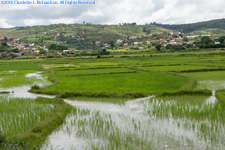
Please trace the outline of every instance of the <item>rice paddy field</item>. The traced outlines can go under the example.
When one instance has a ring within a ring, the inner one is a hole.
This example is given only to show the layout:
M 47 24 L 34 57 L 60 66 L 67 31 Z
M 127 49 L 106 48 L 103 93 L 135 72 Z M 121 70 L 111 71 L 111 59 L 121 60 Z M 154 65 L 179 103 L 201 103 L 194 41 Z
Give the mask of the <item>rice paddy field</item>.
M 0 116 L 0 149 L 67 149 L 108 150 L 122 149 L 126 150 L 135 149 L 166 149 L 170 150 L 179 149 L 225 149 L 225 125 L 225 62 L 225 52 L 221 50 L 212 51 L 153 54 L 144 53 L 135 55 L 115 55 L 114 57 L 96 58 L 92 57 L 56 58 L 48 59 L 0 60 Z

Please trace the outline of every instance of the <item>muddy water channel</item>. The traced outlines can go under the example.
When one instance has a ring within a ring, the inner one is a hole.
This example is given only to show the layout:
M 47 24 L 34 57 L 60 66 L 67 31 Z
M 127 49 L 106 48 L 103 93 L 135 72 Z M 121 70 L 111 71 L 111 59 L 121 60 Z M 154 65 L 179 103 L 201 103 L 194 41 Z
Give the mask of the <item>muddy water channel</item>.
M 120 105 L 107 103 L 64 100 L 68 103 L 74 106 L 74 110 L 66 119 L 65 123 L 49 137 L 48 141 L 43 145 L 42 149 L 136 149 L 216 149 L 225 149 L 225 135 L 223 118 L 219 118 L 221 114 L 220 105 L 216 100 L 216 98 L 213 94 L 211 97 L 197 96 L 168 97 L 158 98 L 154 96 L 150 96 L 146 98 L 129 101 L 124 105 Z

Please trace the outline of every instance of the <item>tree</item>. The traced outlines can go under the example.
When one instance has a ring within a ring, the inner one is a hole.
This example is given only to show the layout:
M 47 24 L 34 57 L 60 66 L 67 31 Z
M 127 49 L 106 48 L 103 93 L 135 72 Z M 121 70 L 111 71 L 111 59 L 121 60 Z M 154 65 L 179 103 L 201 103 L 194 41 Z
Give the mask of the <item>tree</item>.
M 143 32 L 146 32 L 146 27 L 144 27 L 143 30 Z
M 225 41 L 225 36 L 220 37 L 218 40 L 221 44 L 222 43 Z
M 7 43 L 8 39 L 7 37 L 6 37 L 4 37 L 4 41 L 6 41 Z
M 65 41 L 65 40 L 64 36 L 62 32 L 60 32 L 59 39 L 61 41 Z
M 110 42 L 111 49 L 115 48 L 113 47 L 115 46 L 113 41 Z
M 7 47 L 8 45 L 5 41 L 4 43 L 3 41 L 2 46 Z
M 19 49 L 17 48 L 16 48 L 12 50 L 12 52 L 19 53 Z
M 174 45 L 168 44 L 166 45 L 166 49 L 171 49 L 173 46 Z
M 157 44 L 155 47 L 157 51 L 160 51 L 161 49 L 161 44 Z
M 204 35 L 201 39 L 201 43 L 206 45 L 210 43 L 211 42 L 213 41 L 209 38 L 211 37 L 205 36 Z
M 189 41 L 187 37 L 184 37 L 183 40 L 183 42 L 188 42 Z
M 57 45 L 55 44 L 50 44 L 50 45 L 49 49 L 52 50 L 56 50 L 57 49 Z

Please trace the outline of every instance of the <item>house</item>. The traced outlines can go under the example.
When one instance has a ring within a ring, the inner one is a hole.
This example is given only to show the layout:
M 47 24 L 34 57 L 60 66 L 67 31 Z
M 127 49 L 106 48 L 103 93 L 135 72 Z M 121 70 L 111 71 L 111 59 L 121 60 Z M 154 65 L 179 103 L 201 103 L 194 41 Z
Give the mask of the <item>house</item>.
M 119 45 L 124 42 L 122 41 L 124 40 L 119 39 L 117 39 L 115 45 Z
M 23 44 L 21 44 L 16 47 L 20 50 L 25 49 L 25 45 Z
M 139 50 L 144 50 L 144 48 L 143 47 L 139 47 Z
M 174 40 L 172 40 L 168 43 L 172 45 L 177 45 L 177 42 Z
M 95 44 L 96 46 L 100 46 L 101 42 L 102 41 L 95 41 Z
M 75 49 L 73 48 L 69 48 L 69 51 L 73 52 Z
M 220 42 L 215 42 L 216 45 L 220 44 Z
M 40 53 L 40 51 L 35 51 L 34 53 L 35 55 L 39 55 Z
M 138 47 L 139 43 L 138 42 L 134 42 L 134 46 L 137 47 Z
M 129 39 L 131 40 L 136 39 L 137 39 L 137 36 L 131 36 Z
M 32 48 L 33 49 L 30 49 L 34 51 L 38 49 L 36 48 Z
M 55 56 L 61 56 L 63 54 L 59 52 L 56 52 L 52 55 Z
M 201 35 L 201 37 L 210 37 L 211 39 L 211 35 Z
M 48 52 L 49 49 L 45 47 L 42 49 L 47 52 Z
M 125 43 L 124 46 L 124 48 L 128 48 L 128 43 Z
M 35 46 L 34 45 L 34 43 L 28 45 L 31 47 Z
M 63 54 L 64 53 L 70 52 L 70 50 L 63 50 Z
M 187 36 L 188 39 L 195 39 L 199 36 Z
M 107 48 L 111 46 L 107 43 L 104 43 L 103 46 Z
M 0 41 L 4 41 L 5 37 L 4 38 L 3 32 L 1 38 L 0 36 Z

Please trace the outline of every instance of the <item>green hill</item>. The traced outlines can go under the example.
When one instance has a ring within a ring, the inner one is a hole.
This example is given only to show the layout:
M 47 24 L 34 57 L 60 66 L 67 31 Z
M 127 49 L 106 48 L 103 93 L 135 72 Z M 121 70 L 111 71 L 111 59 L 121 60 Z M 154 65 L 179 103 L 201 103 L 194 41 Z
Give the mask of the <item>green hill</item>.
M 162 24 L 157 24 L 157 25 L 167 29 L 175 30 L 179 30 L 185 33 L 189 33 L 197 30 L 203 30 L 212 28 L 221 29 L 225 30 L 225 19 L 218 19 L 216 20 L 207 21 L 201 22 L 188 24 L 172 25 L 163 24 L 161 25 Z
M 132 36 L 141 36 L 142 38 L 137 40 L 142 41 L 146 39 L 147 35 L 152 34 L 152 39 L 160 39 L 167 38 L 170 34 L 172 32 L 180 31 L 188 35 L 210 34 L 214 37 L 225 36 L 225 19 L 218 19 L 220 20 L 215 20 L 196 23 L 188 24 L 175 25 L 171 25 L 159 24 L 155 23 L 147 25 L 136 25 L 136 23 L 130 23 L 121 25 L 107 25 L 85 24 L 62 24 L 42 25 L 38 26 L 26 27 L 19 27 L 8 29 L 0 29 L 0 33 L 2 33 L 9 39 L 18 39 L 22 42 L 30 43 L 34 43 L 40 45 L 48 45 L 52 44 L 59 43 L 78 50 L 96 49 L 96 42 L 101 44 L 108 43 L 108 45 L 111 41 L 115 41 L 118 39 L 125 40 Z
M 124 40 L 132 36 L 139 36 L 146 37 L 149 33 L 156 34 L 169 33 L 173 31 L 166 29 L 153 25 L 134 25 L 130 24 L 120 25 L 105 25 L 83 24 L 53 24 L 55 25 L 42 26 L 22 27 L 3 30 L 0 30 L 0 33 L 3 33 L 8 39 L 13 38 L 18 38 L 24 42 L 30 42 L 40 44 L 47 44 L 56 43 L 60 41 L 66 44 L 70 47 L 74 47 L 78 49 L 86 49 L 93 48 L 94 43 L 97 41 L 101 41 L 101 43 L 110 43 L 113 39 L 114 43 L 118 38 Z

